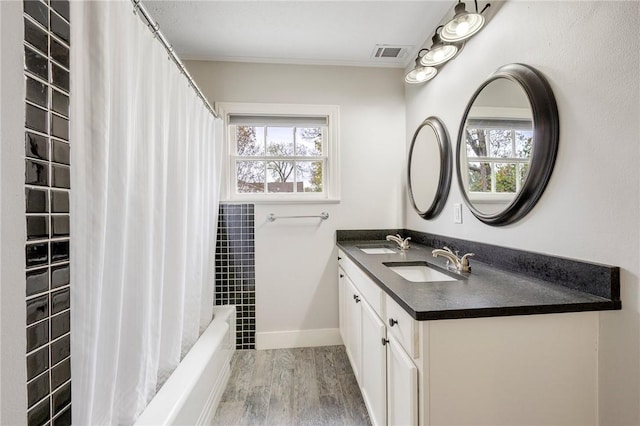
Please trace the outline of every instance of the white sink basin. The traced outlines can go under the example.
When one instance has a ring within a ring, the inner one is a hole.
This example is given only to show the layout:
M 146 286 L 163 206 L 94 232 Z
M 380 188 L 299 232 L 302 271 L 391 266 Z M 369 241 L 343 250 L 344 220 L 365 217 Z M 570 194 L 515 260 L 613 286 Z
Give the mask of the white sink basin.
M 395 254 L 396 252 L 386 247 L 358 247 L 359 249 L 367 254 Z
M 423 264 L 415 265 L 416 264 L 405 265 L 391 264 L 386 266 L 394 272 L 409 281 L 414 282 L 433 282 L 454 281 L 458 281 L 459 279 L 443 273 Z

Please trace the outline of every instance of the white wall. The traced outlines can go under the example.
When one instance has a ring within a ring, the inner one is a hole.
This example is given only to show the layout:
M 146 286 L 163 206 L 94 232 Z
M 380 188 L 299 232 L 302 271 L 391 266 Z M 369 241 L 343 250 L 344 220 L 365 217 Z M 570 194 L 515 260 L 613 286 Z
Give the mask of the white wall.
M 623 310 L 600 313 L 599 374 L 599 416 L 601 425 L 640 424 L 640 305 L 638 288 L 640 269 L 640 173 L 640 62 L 640 2 L 513 2 L 502 4 L 492 2 L 487 27 L 469 41 L 459 56 L 441 70 L 441 74 L 424 86 L 406 88 L 408 140 L 420 121 L 429 115 L 439 116 L 447 126 L 455 148 L 459 124 L 467 102 L 481 82 L 501 65 L 516 62 L 528 64 L 540 70 L 550 82 L 558 103 L 561 130 L 559 153 L 551 180 L 537 206 L 521 222 L 505 227 L 490 227 L 481 223 L 464 206 L 462 226 L 453 224 L 453 203 L 463 203 L 455 177 L 448 201 L 441 215 L 433 221 L 425 221 L 412 211 L 407 201 L 405 226 L 410 229 L 614 265 L 621 268 Z
M 204 62 L 190 61 L 186 65 L 210 102 L 247 102 L 338 105 L 340 109 L 340 146 L 341 200 L 339 204 L 256 205 L 256 318 L 259 346 L 263 347 L 330 342 L 339 342 L 337 303 L 335 229 L 362 229 L 400 227 L 403 220 L 402 175 L 404 162 L 405 118 L 402 70 L 369 68 Z M 322 211 L 328 211 L 331 218 L 320 224 L 315 220 L 265 221 L 271 211 L 277 215 L 318 214 Z M 287 335 L 284 331 L 307 331 Z
M 25 257 L 24 244 L 26 240 L 24 212 L 25 206 L 23 185 L 25 168 L 24 163 L 24 77 L 22 63 L 23 47 L 22 2 L 0 2 L 0 103 L 0 379 L 0 424 L 7 425 L 26 424 L 26 366 L 25 359 L 26 337 L 25 333 L 26 315 L 25 292 Z

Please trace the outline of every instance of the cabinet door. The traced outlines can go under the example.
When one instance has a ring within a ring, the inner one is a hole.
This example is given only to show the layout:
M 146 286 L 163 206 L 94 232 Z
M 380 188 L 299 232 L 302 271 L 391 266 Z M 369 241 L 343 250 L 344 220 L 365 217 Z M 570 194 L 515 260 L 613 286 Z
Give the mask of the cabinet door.
M 418 375 L 417 369 L 410 358 L 402 348 L 394 336 L 390 334 L 387 346 L 387 380 L 388 388 L 387 397 L 388 425 L 393 426 L 400 425 L 404 426 L 417 425 L 418 421 Z
M 361 384 L 361 363 L 362 343 L 361 338 L 362 334 L 361 330 L 362 324 L 362 307 L 363 300 L 360 294 L 346 274 L 343 278 L 346 287 L 345 302 L 345 332 L 347 336 L 346 352 L 351 362 L 355 376 L 359 384 Z
M 338 271 L 339 280 L 338 281 L 339 310 L 339 328 L 342 339 L 345 346 L 347 346 L 347 341 L 348 337 L 346 331 L 346 315 L 345 313 L 348 300 L 347 293 L 346 276 L 343 269 L 339 266 Z
M 362 303 L 362 356 L 361 385 L 363 397 L 369 413 L 372 424 L 381 426 L 387 424 L 386 401 L 386 327 L 370 305 Z

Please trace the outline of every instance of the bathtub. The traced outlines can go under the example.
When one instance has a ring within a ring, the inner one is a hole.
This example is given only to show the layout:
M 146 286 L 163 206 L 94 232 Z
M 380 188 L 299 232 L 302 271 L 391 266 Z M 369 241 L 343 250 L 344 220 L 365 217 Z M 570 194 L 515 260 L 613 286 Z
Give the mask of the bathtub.
M 235 349 L 235 306 L 215 306 L 214 311 L 214 319 L 180 363 L 136 421 L 135 425 L 203 425 L 210 424 L 230 375 L 230 361 Z

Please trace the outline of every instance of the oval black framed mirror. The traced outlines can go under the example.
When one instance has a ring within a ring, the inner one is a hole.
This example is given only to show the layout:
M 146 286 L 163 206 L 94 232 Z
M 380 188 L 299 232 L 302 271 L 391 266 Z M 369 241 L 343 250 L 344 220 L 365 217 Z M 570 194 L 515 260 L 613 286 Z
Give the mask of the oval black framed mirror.
M 413 136 L 409 150 L 407 174 L 409 198 L 416 212 L 425 219 L 431 219 L 435 217 L 442 211 L 450 189 L 452 170 L 452 158 L 451 147 L 447 131 L 441 120 L 431 115 L 419 125 Z
M 457 143 L 457 175 L 459 186 L 465 202 L 475 217 L 487 224 L 498 226 L 510 224 L 524 217 L 534 206 L 541 196 L 550 178 L 557 154 L 559 134 L 559 120 L 556 101 L 550 86 L 542 74 L 530 66 L 519 64 L 509 64 L 501 67 L 477 89 L 467 106 L 460 125 Z

